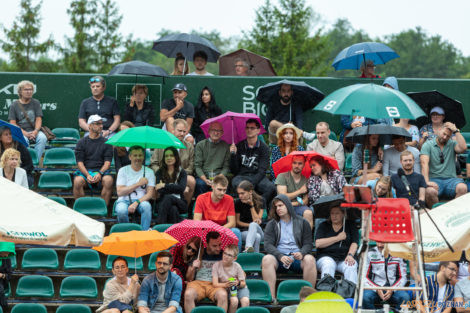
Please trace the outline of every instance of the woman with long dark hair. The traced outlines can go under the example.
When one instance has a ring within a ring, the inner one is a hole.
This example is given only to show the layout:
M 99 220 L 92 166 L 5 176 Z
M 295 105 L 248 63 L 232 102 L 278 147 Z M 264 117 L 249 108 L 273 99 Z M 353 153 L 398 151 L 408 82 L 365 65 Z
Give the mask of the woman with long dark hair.
M 186 64 L 185 62 L 185 58 L 181 53 L 177 53 L 174 63 L 174 69 L 172 73 L 169 75 L 187 75 L 189 72 L 189 64 L 186 60 Z M 183 69 L 184 67 L 184 71 Z
M 181 164 L 178 152 L 175 147 L 169 147 L 164 150 L 163 158 L 161 162 L 162 166 L 156 173 L 156 195 L 158 200 L 157 205 L 157 224 L 172 223 L 176 223 L 180 221 L 180 217 L 179 215 L 187 212 L 187 204 L 184 198 L 184 192 L 187 182 L 187 172 L 179 165 Z
M 238 228 L 241 229 L 242 239 L 245 243 L 245 252 L 259 252 L 260 244 L 264 237 L 263 231 L 260 225 L 262 223 L 262 219 L 264 208 L 264 199 L 254 191 L 254 187 L 252 183 L 244 179 L 237 187 L 237 191 L 239 198 L 235 200 L 236 223 Z
M 212 90 L 206 86 L 201 90 L 198 100 L 197 104 L 194 110 L 195 116 L 192 125 L 191 133 L 195 138 L 197 142 L 204 140 L 205 136 L 200 126 L 205 120 L 214 117 L 221 115 L 222 111 L 219 106 L 217 106 L 214 94 Z
M 307 185 L 309 204 L 311 205 L 322 196 L 326 196 L 333 195 L 341 193 L 343 188 L 346 184 L 346 180 L 344 176 L 341 171 L 332 168 L 324 161 L 323 157 L 319 156 L 313 156 L 309 161 L 311 169 L 311 175 L 307 183 Z

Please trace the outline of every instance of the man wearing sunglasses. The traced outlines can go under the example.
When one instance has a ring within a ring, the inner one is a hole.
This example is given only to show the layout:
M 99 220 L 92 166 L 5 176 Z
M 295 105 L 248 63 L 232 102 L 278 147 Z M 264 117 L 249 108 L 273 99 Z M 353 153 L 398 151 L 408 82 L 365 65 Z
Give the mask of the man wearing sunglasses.
M 83 100 L 80 106 L 78 121 L 79 121 L 79 126 L 86 132 L 85 136 L 90 132 L 87 122 L 88 118 L 92 115 L 98 115 L 102 117 L 103 123 L 103 127 L 102 136 L 106 138 L 111 137 L 118 128 L 120 124 L 120 111 L 116 99 L 104 95 L 106 87 L 106 82 L 102 76 L 94 76 L 89 81 L 92 96 Z
M 439 201 L 439 197 L 444 196 L 450 198 L 458 197 L 467 193 L 467 186 L 462 179 L 457 178 L 455 163 L 456 158 L 456 154 L 464 153 L 467 149 L 465 140 L 457 127 L 452 122 L 446 122 L 438 131 L 436 139 L 426 141 L 422 146 L 420 159 L 422 174 L 427 182 L 426 197 L 428 206 L 430 207 Z M 455 140 L 451 139 L 452 135 L 455 135 Z

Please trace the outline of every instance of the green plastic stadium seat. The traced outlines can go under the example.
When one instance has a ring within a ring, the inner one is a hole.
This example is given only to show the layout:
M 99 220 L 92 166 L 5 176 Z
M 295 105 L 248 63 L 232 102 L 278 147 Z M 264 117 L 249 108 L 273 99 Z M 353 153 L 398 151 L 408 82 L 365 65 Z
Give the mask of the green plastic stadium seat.
M 267 308 L 263 307 L 259 307 L 252 306 L 248 307 L 244 307 L 240 308 L 235 312 L 238 313 L 268 313 L 270 312 Z
M 222 308 L 215 306 L 199 306 L 192 309 L 191 313 L 225 313 L 225 312 Z
M 331 130 L 330 131 L 329 139 L 336 141 L 338 141 L 338 138 L 335 132 Z
M 12 269 L 16 269 L 17 267 L 17 262 L 16 255 L 10 255 L 9 257 L 11 261 L 11 265 Z
M 165 232 L 165 230 L 169 228 L 169 227 L 173 225 L 174 224 L 158 224 L 153 227 L 153 230 L 156 230 L 160 232 Z
M 32 162 L 34 166 L 38 166 L 39 162 L 39 159 L 37 153 L 34 149 L 30 148 L 28 148 L 28 150 L 32 159 Z
M 121 223 L 117 224 L 114 224 L 111 228 L 109 232 L 109 234 L 111 234 L 115 232 L 127 232 L 132 230 L 136 230 L 141 231 L 142 229 L 141 225 L 134 223 Z
M 285 280 L 280 283 L 278 287 L 277 294 L 277 299 L 279 303 L 300 302 L 299 293 L 301 288 L 305 286 L 312 287 L 311 283 L 307 281 L 303 280 L 297 280 L 293 279 L 291 280 Z
M 97 286 L 96 281 L 92 277 L 84 276 L 70 276 L 63 279 L 60 288 L 60 298 L 97 298 L 98 294 Z
M 61 204 L 65 206 L 67 206 L 66 201 L 63 197 L 55 196 L 48 196 L 48 198 Z
M 5 297 L 8 298 L 10 296 L 11 292 L 11 287 L 10 282 L 8 282 L 7 289 L 5 291 Z M 0 307 L 1 309 L 1 305 Z
M 12 308 L 11 313 L 47 313 L 47 309 L 46 308 L 43 304 L 31 303 L 18 303 Z
M 52 172 L 46 172 L 42 173 L 39 179 L 38 188 L 41 189 L 65 189 L 67 190 L 72 188 L 72 181 L 69 173 L 60 171 L 56 171 Z
M 91 309 L 87 306 L 82 304 L 64 304 L 57 308 L 56 313 L 92 313 Z
M 444 204 L 447 202 L 437 202 L 439 203 L 435 203 L 432 207 L 433 208 L 439 207 L 439 206 Z
M 47 276 L 37 275 L 31 275 L 27 276 L 23 276 L 18 280 L 18 284 L 16 290 L 16 297 L 29 297 L 52 298 L 54 295 L 54 288 L 53 283 L 51 278 Z M 32 310 L 28 312 L 33 312 Z
M 23 256 L 22 261 L 22 266 L 21 264 L 22 269 L 58 269 L 59 265 L 58 256 L 55 250 L 48 248 L 31 248 L 26 250 Z
M 73 150 L 69 148 L 53 148 L 46 151 L 44 156 L 43 165 L 44 167 L 65 166 L 70 166 L 68 167 L 76 166 L 76 161 L 75 154 Z
M 90 249 L 72 249 L 67 252 L 65 256 L 64 263 L 64 270 L 81 269 L 88 269 L 99 270 L 101 267 L 101 263 L 99 254 L 96 250 Z
M 128 264 L 128 268 L 131 270 L 143 270 L 143 264 L 142 257 L 137 258 L 135 259 L 131 257 L 123 257 L 127 260 Z M 113 260 L 118 256 L 114 255 L 108 255 L 106 264 L 106 268 L 107 270 L 111 270 L 112 268 L 112 264 Z
M 270 303 L 272 302 L 272 298 L 269 286 L 267 282 L 263 280 L 253 279 L 247 279 L 246 282 L 248 288 L 250 292 L 250 301 L 255 302 Z
M 251 272 L 251 273 L 255 272 L 260 273 L 261 271 L 261 263 L 262 259 L 265 255 L 261 253 L 240 253 L 237 258 L 237 262 L 241 265 L 242 269 L 246 272 Z
M 74 210 L 88 216 L 107 216 L 107 208 L 106 203 L 103 198 L 95 197 L 83 197 L 75 200 L 73 207 Z
M 155 251 L 157 252 L 154 252 L 150 255 L 148 263 L 148 270 L 151 271 L 155 271 L 156 269 L 155 263 L 156 259 L 156 257 L 160 251 Z M 168 251 L 170 250 L 165 250 Z
M 80 134 L 78 130 L 73 128 L 55 128 L 51 130 L 56 136 L 56 138 L 50 141 L 50 144 L 67 144 L 76 143 L 80 138 Z

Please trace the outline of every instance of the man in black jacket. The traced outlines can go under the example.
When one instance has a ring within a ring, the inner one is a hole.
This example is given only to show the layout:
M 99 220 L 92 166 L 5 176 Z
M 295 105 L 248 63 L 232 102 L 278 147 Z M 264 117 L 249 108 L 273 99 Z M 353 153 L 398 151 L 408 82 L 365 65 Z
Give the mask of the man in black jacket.
M 274 304 L 276 301 L 275 297 L 276 293 L 276 273 L 291 271 L 298 273 L 303 273 L 303 279 L 315 286 L 317 273 L 315 258 L 311 255 L 312 249 L 312 235 L 310 225 L 306 220 L 296 214 L 289 198 L 282 193 L 274 198 L 270 212 L 271 219 L 266 226 L 265 231 L 264 246 L 267 253 L 262 260 L 262 274 L 263 278 L 269 285 Z
M 256 191 L 262 194 L 267 203 L 270 202 L 276 191 L 275 186 L 266 176 L 266 172 L 269 162 L 269 149 L 267 145 L 259 140 L 257 139 L 260 132 L 260 124 L 258 120 L 254 119 L 247 119 L 245 131 L 247 138 L 235 145 L 233 143 L 230 147 L 231 157 L 230 164 L 231 172 L 235 175 L 232 180 L 233 189 L 237 187 L 241 181 L 246 180 L 250 181 L 255 187 Z

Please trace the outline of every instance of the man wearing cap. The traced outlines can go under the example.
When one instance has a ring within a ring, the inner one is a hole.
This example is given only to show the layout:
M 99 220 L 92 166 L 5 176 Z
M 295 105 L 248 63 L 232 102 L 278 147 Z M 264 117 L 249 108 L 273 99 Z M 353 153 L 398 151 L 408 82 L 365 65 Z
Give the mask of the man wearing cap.
M 193 63 L 196 69 L 194 72 L 188 74 L 188 75 L 195 76 L 199 75 L 202 76 L 215 76 L 211 73 L 207 72 L 205 66 L 206 68 L 208 58 L 207 54 L 203 51 L 196 51 L 193 56 Z
M 434 140 L 438 136 L 438 132 L 439 128 L 443 125 L 445 117 L 445 112 L 443 108 L 438 106 L 436 106 L 431 109 L 430 114 L 431 123 L 425 125 L 421 127 L 419 131 L 420 133 L 419 147 L 422 147 L 425 142 L 429 140 Z
M 86 184 L 92 189 L 101 184 L 102 186 L 101 196 L 108 206 L 112 193 L 113 179 L 109 172 L 110 167 L 113 154 L 112 146 L 105 143 L 107 140 L 101 134 L 103 130 L 103 119 L 98 115 L 91 115 L 88 120 L 87 128 L 89 129 L 89 135 L 82 138 L 76 143 L 75 153 L 78 169 L 75 173 L 73 188 L 73 193 L 75 199 L 85 196 L 84 189 Z
M 161 105 L 160 116 L 160 120 L 165 123 L 163 129 L 165 129 L 172 133 L 174 132 L 173 124 L 175 119 L 182 119 L 186 121 L 188 125 L 188 129 L 187 130 L 188 134 L 185 139 L 190 143 L 194 143 L 194 139 L 189 133 L 194 117 L 194 108 L 193 104 L 185 100 L 187 96 L 187 87 L 182 83 L 178 83 L 172 88 L 173 95 L 173 99 L 165 99 Z
M 307 151 L 314 151 L 321 154 L 334 158 L 338 163 L 339 169 L 343 170 L 345 162 L 345 158 L 343 146 L 340 142 L 333 140 L 329 139 L 331 132 L 329 128 L 329 124 L 325 122 L 319 122 L 316 126 L 316 139 L 311 143 L 307 145 Z
M 94 76 L 89 81 L 92 96 L 83 100 L 80 106 L 78 121 L 81 128 L 86 132 L 85 137 L 90 132 L 88 120 L 91 115 L 99 115 L 102 119 L 102 137 L 108 138 L 113 135 L 120 125 L 120 111 L 116 99 L 103 95 L 106 88 L 106 82 L 102 76 Z
M 420 159 L 421 163 L 421 170 L 427 184 L 426 195 L 426 200 L 429 207 L 438 202 L 438 197 L 444 196 L 451 198 L 458 197 L 467 193 L 467 186 L 461 178 L 457 178 L 455 164 L 456 154 L 463 153 L 466 151 L 466 142 L 459 130 L 452 122 L 446 122 L 439 128 L 436 139 L 428 140 L 422 146 Z M 453 133 L 456 140 L 451 139 Z
M 392 138 L 392 144 L 389 148 L 385 149 L 383 157 L 383 166 L 382 170 L 384 176 L 391 176 L 396 173 L 401 166 L 400 160 L 400 156 L 403 151 L 410 151 L 413 155 L 413 160 L 418 160 L 420 155 L 419 150 L 413 147 L 406 145 L 405 137 L 393 135 Z M 414 173 L 421 174 L 421 168 L 419 162 L 414 162 Z
M 303 125 L 303 112 L 300 104 L 293 102 L 293 93 L 292 86 L 288 84 L 282 84 L 279 90 L 279 99 L 271 103 L 266 103 L 267 109 L 266 114 L 265 125 L 269 132 L 269 137 L 270 143 L 275 144 L 277 143 L 276 134 L 277 129 L 286 123 L 291 123 L 301 129 Z

